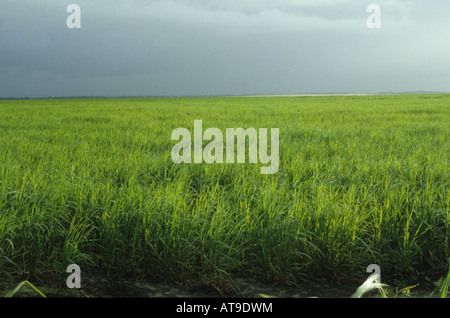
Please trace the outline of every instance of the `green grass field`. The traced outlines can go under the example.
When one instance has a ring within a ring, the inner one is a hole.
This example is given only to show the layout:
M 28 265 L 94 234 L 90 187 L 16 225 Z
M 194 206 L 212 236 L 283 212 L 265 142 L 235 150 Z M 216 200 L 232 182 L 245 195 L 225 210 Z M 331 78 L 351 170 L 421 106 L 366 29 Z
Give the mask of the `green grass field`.
M 67 265 L 74 263 L 81 267 L 82 275 L 93 273 L 107 277 L 136 276 L 150 281 L 164 279 L 189 285 L 196 282 L 219 282 L 239 277 L 245 277 L 275 282 L 298 283 L 307 277 L 333 281 L 364 281 L 368 264 L 379 264 L 383 277 L 414 283 L 432 272 L 447 274 L 450 252 L 449 169 L 450 95 L 395 95 L 388 96 L 265 97 L 33 100 L 0 101 L 0 278 L 28 275 L 65 282 Z M 180 126 L 193 130 L 194 120 L 203 120 L 203 128 L 280 128 L 280 164 L 278 172 L 272 175 L 260 175 L 261 164 L 173 164 L 170 151 L 176 142 L 171 140 L 171 132 Z

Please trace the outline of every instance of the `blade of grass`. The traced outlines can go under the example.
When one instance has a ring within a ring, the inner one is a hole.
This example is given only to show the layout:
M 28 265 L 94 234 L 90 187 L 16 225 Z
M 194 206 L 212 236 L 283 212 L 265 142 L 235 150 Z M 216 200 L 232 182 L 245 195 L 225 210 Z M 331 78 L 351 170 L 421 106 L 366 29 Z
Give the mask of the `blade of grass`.
M 25 284 L 27 284 L 31 287 L 44 298 L 46 298 L 45 294 L 43 293 L 31 283 L 28 281 L 22 281 L 12 290 L 5 294 L 4 298 L 10 298 L 14 296 Z
M 450 267 L 449 265 L 449 270 L 446 277 L 440 290 L 439 297 L 442 298 L 446 298 L 447 296 L 450 280 Z

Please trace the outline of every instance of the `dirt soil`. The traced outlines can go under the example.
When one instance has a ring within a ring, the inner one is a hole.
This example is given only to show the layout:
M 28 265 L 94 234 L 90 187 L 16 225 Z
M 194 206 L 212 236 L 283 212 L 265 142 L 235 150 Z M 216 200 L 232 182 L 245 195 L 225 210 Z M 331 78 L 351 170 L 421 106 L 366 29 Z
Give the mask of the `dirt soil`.
M 269 296 L 281 298 L 307 298 L 311 297 L 328 298 L 349 298 L 356 290 L 359 285 L 345 286 L 314 281 L 295 285 L 291 285 L 272 283 L 271 284 L 258 281 L 252 281 L 235 278 L 234 283 L 230 281 L 217 286 L 212 283 L 189 287 L 178 285 L 174 283 L 160 282 L 154 283 L 137 279 L 108 280 L 100 278 L 83 277 L 81 283 L 81 289 L 70 289 L 65 286 L 48 286 L 37 282 L 33 283 L 36 287 L 48 297 L 114 298 L 208 298 L 212 297 L 217 298 L 223 297 L 232 298 L 236 297 L 243 298 L 251 298 Z M 398 297 L 436 297 L 436 293 L 429 289 L 425 290 L 418 286 L 411 289 L 410 295 L 398 294 L 391 290 L 390 295 Z M 42 297 L 26 284 L 16 293 L 15 297 Z M 365 295 L 364 297 L 380 297 L 376 290 Z M 2 290 L 10 290 L 14 288 L 12 283 L 7 286 L 3 286 Z

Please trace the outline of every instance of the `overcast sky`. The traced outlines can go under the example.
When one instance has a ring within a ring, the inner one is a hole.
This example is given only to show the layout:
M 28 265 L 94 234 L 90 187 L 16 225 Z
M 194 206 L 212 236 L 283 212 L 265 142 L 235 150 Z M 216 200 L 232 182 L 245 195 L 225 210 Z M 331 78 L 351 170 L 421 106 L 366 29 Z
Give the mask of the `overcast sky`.
M 371 93 L 391 91 L 450 91 L 450 1 L 444 0 L 183 0 L 0 0 L 0 97 L 95 96 L 163 96 L 261 94 L 331 93 Z M 73 2 L 81 7 L 81 29 L 69 29 L 65 23 L 69 15 L 65 10 Z M 370 29 L 365 22 L 370 14 L 366 10 L 370 3 L 377 3 L 381 9 L 381 29 Z

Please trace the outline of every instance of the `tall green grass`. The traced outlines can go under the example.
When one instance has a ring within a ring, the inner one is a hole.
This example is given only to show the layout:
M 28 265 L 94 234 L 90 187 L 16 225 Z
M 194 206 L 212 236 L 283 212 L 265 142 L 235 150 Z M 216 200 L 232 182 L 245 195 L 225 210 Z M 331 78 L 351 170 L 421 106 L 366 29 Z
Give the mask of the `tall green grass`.
M 52 100 L 0 101 L 0 273 L 49 273 L 63 282 L 67 265 L 77 263 L 82 270 L 113 275 L 135 275 L 186 282 L 230 279 L 237 276 L 262 278 L 290 283 L 301 281 L 304 276 L 347 280 L 360 273 L 363 277 L 368 264 L 378 263 L 385 275 L 412 280 L 430 270 L 443 271 L 448 266 L 450 229 L 448 187 L 450 95 L 413 96 L 213 98 Z M 280 169 L 275 175 L 260 175 L 259 164 L 174 164 L 169 157 L 174 143 L 170 138 L 172 130 L 181 126 L 192 130 L 195 119 L 203 120 L 203 128 L 280 128 Z

